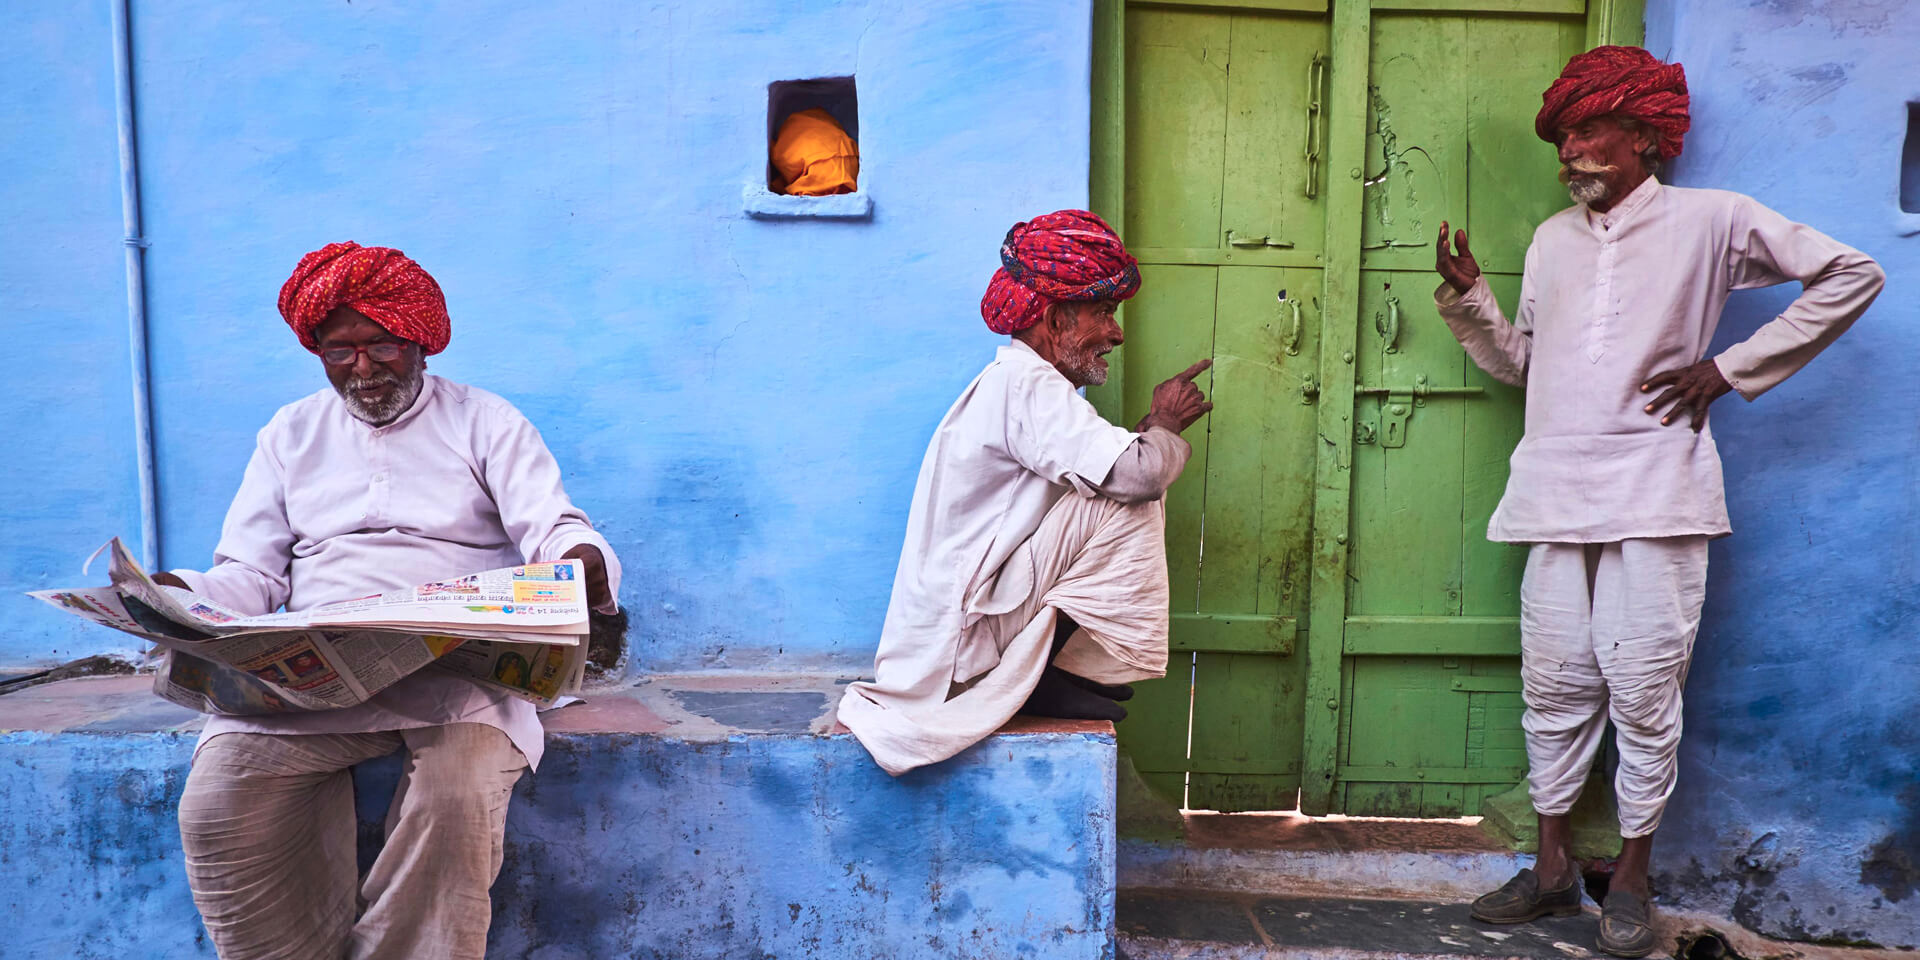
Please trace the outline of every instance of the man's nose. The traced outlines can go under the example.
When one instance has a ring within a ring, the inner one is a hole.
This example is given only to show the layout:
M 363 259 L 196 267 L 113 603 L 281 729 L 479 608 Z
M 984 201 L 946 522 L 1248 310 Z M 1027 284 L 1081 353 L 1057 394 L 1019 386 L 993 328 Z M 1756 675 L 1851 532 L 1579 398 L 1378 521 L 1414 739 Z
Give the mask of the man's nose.
M 1559 161 L 1563 164 L 1568 164 L 1578 157 L 1579 153 L 1572 145 L 1572 140 L 1564 140 L 1559 144 L 1557 152 Z
M 367 352 L 363 350 L 356 353 L 352 366 L 352 370 L 356 378 L 365 379 L 371 377 L 373 370 L 373 364 Z

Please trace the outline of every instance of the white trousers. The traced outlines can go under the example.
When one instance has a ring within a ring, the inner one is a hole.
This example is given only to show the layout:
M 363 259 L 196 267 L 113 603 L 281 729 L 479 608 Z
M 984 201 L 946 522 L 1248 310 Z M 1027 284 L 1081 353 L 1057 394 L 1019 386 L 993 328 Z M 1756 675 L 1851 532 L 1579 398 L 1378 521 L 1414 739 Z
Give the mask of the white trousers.
M 1550 816 L 1570 813 L 1595 759 L 1607 718 L 1613 721 L 1620 758 L 1615 784 L 1621 835 L 1630 839 L 1654 833 L 1676 781 L 1678 745 L 1682 734 L 1682 692 L 1704 600 L 1709 538 L 1689 536 L 1596 544 L 1540 543 L 1531 548 L 1522 587 L 1522 674 L 1530 796 L 1537 813 Z
M 1036 686 L 1048 662 L 1058 613 L 1066 612 L 1079 626 L 1053 662 L 1061 669 L 1103 683 L 1118 684 L 1165 675 L 1169 619 L 1169 592 L 1164 540 L 1164 507 L 1160 500 L 1128 505 L 1103 497 L 1085 498 L 1068 494 L 1049 510 L 1036 532 L 1011 555 L 977 603 L 998 612 L 981 617 L 968 630 L 989 639 L 1001 651 L 998 665 L 966 686 L 939 699 L 914 698 L 872 682 L 854 682 L 842 700 L 838 715 L 884 770 L 894 775 L 949 758 L 994 732 L 1012 718 Z
M 501 730 L 476 722 L 390 732 L 295 735 L 228 733 L 210 738 L 198 751 L 180 803 L 179 818 L 190 887 L 219 957 L 229 960 L 482 960 L 491 916 L 489 889 L 501 867 L 505 817 L 512 788 L 527 766 L 524 757 Z M 350 766 L 404 747 L 410 752 L 387 817 L 385 845 L 362 884 L 356 867 L 356 824 Z

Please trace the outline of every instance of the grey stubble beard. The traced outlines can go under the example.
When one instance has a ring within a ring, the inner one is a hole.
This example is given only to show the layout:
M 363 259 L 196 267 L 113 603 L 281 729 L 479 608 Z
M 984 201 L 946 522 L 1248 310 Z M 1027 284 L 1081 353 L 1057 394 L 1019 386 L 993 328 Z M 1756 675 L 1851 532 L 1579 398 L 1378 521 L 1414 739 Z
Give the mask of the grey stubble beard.
M 420 366 L 415 366 L 403 377 L 384 371 L 372 377 L 351 379 L 337 390 L 350 414 L 372 426 L 382 426 L 391 422 L 408 409 L 418 397 L 424 384 L 424 372 Z M 392 391 L 384 401 L 370 403 L 360 400 L 353 392 L 356 388 L 395 382 L 400 388 Z

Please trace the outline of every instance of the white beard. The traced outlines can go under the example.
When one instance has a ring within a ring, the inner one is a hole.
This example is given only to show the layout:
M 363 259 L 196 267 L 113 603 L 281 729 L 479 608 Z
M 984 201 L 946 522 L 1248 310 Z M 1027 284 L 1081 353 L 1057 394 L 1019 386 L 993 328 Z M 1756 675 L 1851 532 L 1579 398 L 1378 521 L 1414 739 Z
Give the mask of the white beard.
M 1610 192 L 1606 181 L 1596 178 L 1577 178 L 1569 181 L 1568 192 L 1571 199 L 1578 204 L 1587 205 L 1606 199 Z
M 351 379 L 342 387 L 337 389 L 349 413 L 356 418 L 374 426 L 381 426 L 391 422 L 410 407 L 420 394 L 424 383 L 423 367 L 414 366 L 404 378 L 380 370 L 373 377 Z M 399 384 L 399 389 L 392 391 L 384 401 L 373 403 L 360 400 L 353 391 L 357 388 L 392 382 Z

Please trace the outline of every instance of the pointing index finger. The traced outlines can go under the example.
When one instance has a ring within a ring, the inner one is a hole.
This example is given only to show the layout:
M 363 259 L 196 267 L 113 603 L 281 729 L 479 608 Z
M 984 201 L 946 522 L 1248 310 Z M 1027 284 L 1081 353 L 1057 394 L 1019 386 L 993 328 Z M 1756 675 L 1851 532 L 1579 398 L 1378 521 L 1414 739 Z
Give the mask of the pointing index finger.
M 1197 362 L 1175 377 L 1175 379 L 1190 382 L 1199 374 L 1209 368 L 1213 361 L 1208 357 Z

